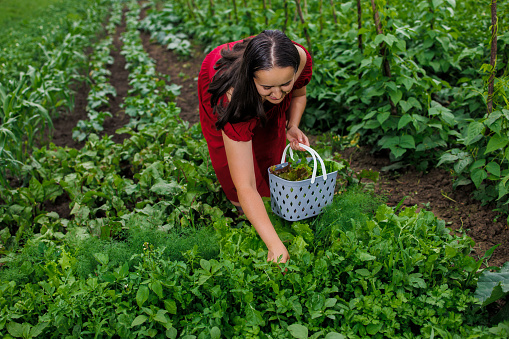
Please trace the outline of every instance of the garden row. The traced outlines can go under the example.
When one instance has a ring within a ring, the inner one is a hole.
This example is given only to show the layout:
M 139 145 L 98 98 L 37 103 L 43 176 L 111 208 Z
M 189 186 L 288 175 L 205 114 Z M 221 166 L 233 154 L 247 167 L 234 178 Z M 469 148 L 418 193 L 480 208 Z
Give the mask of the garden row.
M 66 1 L 58 8 L 52 7 L 42 15 L 25 28 L 15 27 L 9 30 L 2 38 L 4 48 L 0 54 L 2 65 L 0 76 L 0 184 L 5 189 L 9 187 L 8 178 L 22 178 L 25 173 L 22 168 L 24 163 L 29 159 L 31 151 L 43 134 L 45 129 L 52 127 L 52 119 L 59 115 L 72 111 L 74 106 L 74 96 L 72 86 L 81 77 L 79 72 L 88 67 L 85 51 L 95 39 L 95 35 L 101 26 L 101 19 L 107 15 L 107 7 L 111 0 L 90 0 L 78 3 L 74 1 Z
M 279 267 L 266 261 L 266 250 L 255 230 L 242 218 L 233 213 L 216 180 L 199 124 L 191 127 L 178 117 L 179 108 L 171 101 L 178 93 L 175 87 L 154 70 L 154 62 L 143 49 L 138 30 L 151 21 L 139 22 L 140 4 L 135 1 L 102 1 L 102 12 L 110 14 L 106 37 L 93 45 L 88 115 L 93 120 L 103 103 L 93 106 L 103 88 L 108 88 L 108 75 L 103 68 L 108 62 L 108 42 L 126 6 L 122 53 L 126 58 L 131 88 L 122 106 L 132 121 L 118 132 L 130 134 L 130 138 L 117 145 L 109 134 L 99 139 L 97 126 L 76 129 L 87 143 L 80 150 L 52 145 L 31 149 L 22 169 L 29 181 L 18 187 L 3 187 L 0 191 L 0 221 L 3 265 L 0 271 L 0 334 L 6 337 L 81 337 L 256 338 L 360 338 L 365 336 L 400 338 L 458 337 L 505 338 L 509 333 L 509 323 L 501 321 L 505 314 L 489 314 L 485 307 L 507 294 L 507 265 L 493 273 L 480 270 L 484 258 L 478 261 L 469 256 L 473 241 L 465 235 L 455 236 L 430 212 L 388 207 L 356 183 L 346 163 L 340 174 L 344 186 L 323 215 L 303 222 L 288 223 L 270 212 L 269 200 L 265 204 L 276 230 L 289 249 L 292 259 Z M 71 216 L 67 219 L 50 210 L 55 199 L 69 199 Z M 91 16 L 98 33 L 104 16 Z M 327 154 L 327 143 L 316 146 L 320 154 Z M 175 25 L 172 34 L 179 39 L 183 38 Z M 179 17 L 167 7 L 166 16 Z M 144 5 L 155 9 L 156 1 Z

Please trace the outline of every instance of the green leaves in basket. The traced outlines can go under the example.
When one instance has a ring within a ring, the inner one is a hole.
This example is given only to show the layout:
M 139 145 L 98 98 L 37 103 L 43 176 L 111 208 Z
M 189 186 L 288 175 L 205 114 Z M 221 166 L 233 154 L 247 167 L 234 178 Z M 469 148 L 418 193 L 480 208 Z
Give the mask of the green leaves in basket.
M 295 154 L 300 154 L 294 158 L 294 160 L 289 159 L 288 165 L 276 170 L 276 165 L 270 167 L 270 172 L 275 175 L 286 180 L 291 181 L 300 181 L 310 179 L 312 175 L 313 169 L 313 163 L 311 158 L 305 157 L 305 153 L 293 153 Z M 347 166 L 343 163 L 332 160 L 324 160 L 324 163 L 327 173 L 330 173 L 343 170 Z M 323 174 L 319 162 L 317 162 L 317 176 Z
M 300 181 L 308 179 L 312 176 L 312 168 L 306 163 L 300 163 L 294 167 L 291 165 L 287 166 L 282 169 L 283 171 L 279 172 L 278 176 L 286 180 L 293 181 Z
M 276 165 L 270 167 L 270 172 L 275 175 L 283 179 L 290 181 L 300 181 L 305 180 L 311 178 L 313 169 L 311 161 L 309 162 L 305 152 L 294 152 L 294 159 L 288 159 L 288 164 L 279 169 L 276 169 Z
M 332 160 L 324 160 L 324 163 L 327 173 L 331 173 L 337 171 L 339 172 L 345 168 L 346 166 L 343 162 L 339 162 Z

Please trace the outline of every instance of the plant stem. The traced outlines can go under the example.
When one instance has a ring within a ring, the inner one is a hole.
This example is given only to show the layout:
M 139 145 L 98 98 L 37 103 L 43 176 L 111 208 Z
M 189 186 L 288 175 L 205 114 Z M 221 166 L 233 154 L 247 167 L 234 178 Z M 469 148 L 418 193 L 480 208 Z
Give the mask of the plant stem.
M 236 0 L 232 0 L 233 8 L 235 17 L 235 21 L 237 25 L 239 22 L 238 18 L 237 9 Z
M 432 0 L 428 0 L 429 4 L 429 9 L 430 7 L 429 11 L 432 15 L 432 17 L 430 21 L 430 30 L 434 30 L 434 11 L 433 4 Z
M 330 3 L 333 16 L 335 24 L 337 24 L 338 23 L 336 14 L 334 6 L 333 0 L 330 0 Z
M 288 22 L 288 1 L 286 0 L 284 0 L 284 5 L 285 19 L 283 29 L 282 28 L 283 33 L 285 33 Z
M 190 1 L 188 0 L 186 2 L 189 9 L 189 13 L 190 13 L 192 19 L 195 20 L 194 10 Z
M 358 29 L 360 30 L 362 27 L 362 9 L 360 0 L 357 0 L 357 4 L 358 20 Z M 358 37 L 358 46 L 361 51 L 362 53 L 363 51 L 363 45 L 362 38 L 362 34 L 359 34 Z
M 199 9 L 195 1 L 196 0 L 191 0 L 192 5 L 194 9 L 197 13 L 198 22 L 202 23 L 204 21 L 200 12 L 198 9 Z
M 391 71 L 389 61 L 387 57 L 387 47 L 384 41 L 380 45 L 380 53 L 383 59 L 383 72 L 386 77 L 391 78 Z M 383 34 L 383 32 L 380 21 L 380 17 L 377 9 L 374 0 L 371 0 L 372 7 L 376 30 L 378 35 Z M 389 96 L 388 98 L 391 108 L 391 114 L 397 114 L 397 110 L 395 104 Z
M 303 28 L 304 34 L 306 38 L 308 45 L 308 51 L 312 56 L 312 45 L 311 41 L 307 28 L 305 24 L 305 20 L 303 15 L 300 3 L 300 0 L 295 0 L 297 6 L 297 10 L 302 24 L 303 24 L 304 27 Z
M 487 113 L 488 115 L 492 112 L 493 108 L 494 79 L 496 72 L 497 46 L 498 25 L 497 10 L 497 0 L 492 0 L 491 5 L 491 53 L 490 58 L 491 72 L 488 83 Z
M 265 25 L 268 26 L 268 18 L 266 14 L 267 10 L 267 5 L 266 0 L 263 0 L 263 11 L 265 19 Z
M 320 0 L 319 3 L 319 11 L 320 17 L 319 22 L 320 26 L 320 30 L 323 30 L 323 0 Z
M 214 4 L 213 0 L 209 0 L 209 1 L 210 6 L 209 4 L 210 15 L 213 17 L 215 15 Z

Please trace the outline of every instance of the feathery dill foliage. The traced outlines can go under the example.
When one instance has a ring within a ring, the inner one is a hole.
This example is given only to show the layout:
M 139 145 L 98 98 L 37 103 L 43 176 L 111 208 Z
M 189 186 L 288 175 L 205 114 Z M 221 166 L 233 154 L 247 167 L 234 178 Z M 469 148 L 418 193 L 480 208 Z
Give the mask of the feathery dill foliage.
M 163 231 L 155 229 L 144 229 L 135 227 L 126 231 L 127 235 L 125 241 L 103 240 L 93 237 L 87 239 L 76 243 L 76 252 L 75 256 L 77 260 L 76 273 L 82 278 L 86 278 L 94 272 L 99 264 L 94 255 L 98 253 L 102 253 L 107 255 L 109 259 L 108 266 L 113 268 L 118 267 L 125 263 L 134 255 L 143 253 L 144 245 L 146 243 L 150 244 L 155 249 L 165 248 L 161 258 L 170 261 L 184 260 L 184 253 L 196 246 L 201 257 L 205 259 L 211 259 L 217 257 L 219 253 L 219 244 L 212 228 L 206 228 L 195 229 L 189 228 L 167 233 Z
M 372 219 L 379 205 L 383 204 L 383 197 L 377 196 L 371 191 L 364 189 L 360 186 L 353 186 L 334 199 L 332 203 L 324 209 L 322 213 L 317 220 L 315 226 L 315 242 L 321 246 L 328 247 L 333 239 L 337 238 L 339 231 L 346 231 L 352 229 L 352 221 L 363 224 Z
M 19 285 L 23 285 L 27 283 L 35 283 L 45 279 L 46 275 L 43 270 L 43 263 L 57 260 L 60 253 L 54 245 L 47 246 L 44 242 L 34 241 L 28 241 L 25 245 L 17 254 L 10 254 L 3 259 L 9 259 L 10 261 L 3 265 L 0 271 L 0 281 L 14 281 Z
M 116 267 L 120 266 L 130 259 L 132 255 L 143 253 L 144 244 L 148 242 L 154 249 L 165 248 L 161 258 L 169 261 L 184 260 L 183 253 L 192 249 L 196 245 L 201 256 L 206 259 L 216 258 L 219 253 L 219 246 L 212 228 L 206 228 L 194 229 L 190 228 L 168 233 L 155 229 L 144 229 L 135 227 L 128 230 L 126 240 L 122 242 L 107 240 L 102 240 L 95 238 L 90 238 L 83 242 L 79 242 L 79 248 L 76 254 L 78 260 L 77 274 L 83 278 L 88 276 L 93 273 L 96 268 L 98 263 L 94 256 L 95 253 L 103 253 L 109 256 L 109 267 Z
M 207 260 L 218 257 L 219 251 L 219 243 L 216 237 L 214 229 L 207 227 L 198 229 L 188 228 L 168 233 L 155 229 L 144 229 L 135 227 L 126 231 L 126 240 L 120 241 L 108 239 L 104 240 L 94 237 L 85 238 L 73 237 L 71 241 L 60 247 L 55 245 L 46 246 L 43 242 L 30 242 L 26 244 L 22 251 L 3 267 L 0 271 L 0 281 L 15 281 L 19 286 L 30 282 L 34 283 L 46 279 L 46 273 L 43 269 L 45 262 L 57 262 L 63 250 L 71 253 L 72 257 L 76 258 L 74 270 L 79 278 L 87 278 L 95 272 L 99 263 L 94 256 L 99 253 L 105 254 L 109 257 L 108 266 L 113 269 L 122 265 L 134 255 L 143 253 L 144 244 L 148 242 L 154 249 L 165 248 L 161 258 L 170 261 L 185 260 L 184 253 L 197 246 L 199 256 Z

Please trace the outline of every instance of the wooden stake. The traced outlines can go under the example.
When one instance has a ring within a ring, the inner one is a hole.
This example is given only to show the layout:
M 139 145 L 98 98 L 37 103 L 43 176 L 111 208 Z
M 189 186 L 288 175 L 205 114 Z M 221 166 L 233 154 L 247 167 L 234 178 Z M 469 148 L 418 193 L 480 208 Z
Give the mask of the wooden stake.
M 284 0 L 284 5 L 285 19 L 283 28 L 282 30 L 284 34 L 285 32 L 287 27 L 289 15 L 288 10 L 288 0 Z
M 323 28 L 323 0 L 320 0 L 319 3 L 319 8 L 320 20 L 319 18 L 320 29 L 322 32 Z
M 304 34 L 306 38 L 308 45 L 308 51 L 312 56 L 312 45 L 310 37 L 306 26 L 305 25 L 305 19 L 304 19 L 300 3 L 300 0 L 295 0 L 297 6 L 297 10 L 302 24 L 303 24 L 304 28 L 303 27 Z
M 236 0 L 232 0 L 232 2 L 234 13 L 236 25 L 237 24 L 239 23 L 238 17 L 237 10 Z
M 494 81 L 496 73 L 497 49 L 498 22 L 497 13 L 497 0 L 492 0 L 491 5 L 491 24 L 492 22 L 491 31 L 491 53 L 490 58 L 491 72 L 488 84 L 487 112 L 488 116 L 492 112 L 493 108 Z
M 383 71 L 385 76 L 391 79 L 391 71 L 389 61 L 387 57 L 387 48 L 385 42 L 382 42 L 380 46 L 381 48 L 380 52 L 383 59 Z M 372 10 L 373 8 L 373 13 L 377 34 L 383 34 L 378 11 L 376 8 L 375 1 L 371 0 Z M 389 101 L 391 108 L 391 114 L 397 115 L 397 110 L 395 105 L 389 95 Z
M 360 0 L 357 0 L 358 21 L 358 29 L 360 30 L 362 27 L 362 9 Z M 362 34 L 359 34 L 358 37 L 358 46 L 361 51 L 362 53 L 363 51 L 363 45 L 362 38 Z
M 265 26 L 268 26 L 268 18 L 266 14 L 267 14 L 267 5 L 266 0 L 263 0 L 263 11 L 265 18 Z
M 335 24 L 337 24 L 338 23 L 336 14 L 334 6 L 333 0 L 330 0 L 330 3 L 333 16 Z

